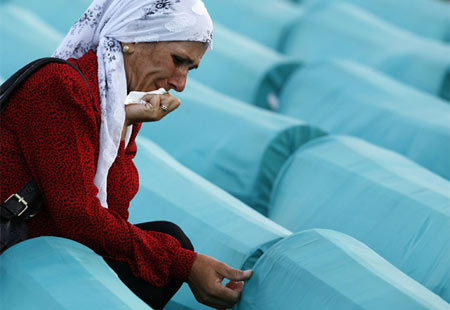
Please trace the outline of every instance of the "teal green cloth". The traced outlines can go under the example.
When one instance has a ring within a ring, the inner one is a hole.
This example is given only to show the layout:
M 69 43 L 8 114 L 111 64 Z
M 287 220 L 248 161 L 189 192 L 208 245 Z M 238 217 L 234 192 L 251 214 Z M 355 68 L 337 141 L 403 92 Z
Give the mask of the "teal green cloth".
M 388 309 L 429 310 L 449 309 L 449 304 L 398 270 L 362 243 L 344 234 L 330 230 L 314 229 L 295 234 L 279 242 L 270 248 L 260 259 L 254 267 L 254 274 L 245 287 L 237 310 L 311 309 L 348 310 L 384 310 Z
M 316 1 L 306 6 L 298 6 L 288 3 L 270 0 L 257 0 L 242 1 L 234 0 L 222 1 L 210 0 L 205 3 L 210 9 L 215 20 L 239 33 L 306 63 L 333 58 L 353 60 L 377 69 L 398 80 L 430 93 L 450 100 L 450 56 L 450 47 L 446 44 L 425 38 L 406 31 L 379 18 L 356 6 L 338 1 Z
M 300 231 L 313 228 L 331 229 L 345 233 L 363 242 L 402 271 L 448 301 L 450 300 L 450 183 L 400 155 L 377 147 L 354 137 L 328 136 L 310 142 L 296 152 L 281 170 L 274 186 L 268 217 L 292 231 Z
M 448 79 L 450 68 L 450 49 L 449 45 L 419 37 L 394 26 L 357 7 L 338 1 L 332 1 L 328 3 L 321 3 L 308 9 L 303 16 L 301 22 L 292 27 L 286 39 L 283 51 L 288 55 L 300 58 L 306 62 L 310 62 L 336 58 L 352 60 L 372 67 L 400 81 L 432 94 L 441 96 L 449 100 L 448 89 L 449 85 L 444 83 Z
M 0 2 L 0 19 L 2 27 L 0 27 L 0 39 L 2 43 L 0 50 L 0 76 L 7 78 L 28 63 L 38 58 L 50 56 L 63 38 L 63 35 L 45 22 L 31 11 L 8 2 Z
M 450 5 L 448 1 L 432 0 L 398 0 L 394 1 L 388 0 L 344 0 L 347 2 L 364 9 L 394 25 L 422 36 L 437 40 L 450 42 Z M 325 1 L 329 2 L 332 0 L 290 0 L 303 4 L 311 4 Z
M 41 237 L 22 242 L 5 251 L 0 257 L 0 304 L 2 309 L 17 310 L 65 309 L 69 310 L 80 309 L 121 309 L 125 310 L 132 309 L 151 309 L 125 286 L 104 260 L 90 249 L 74 241 L 66 239 L 53 237 Z
M 216 258 L 235 268 L 240 268 L 245 264 L 248 268 L 261 255 L 264 250 L 279 239 L 290 235 L 289 231 L 268 219 L 225 192 L 183 166 L 155 144 L 146 138 L 139 137 L 137 141 L 138 145 L 138 151 L 135 162 L 140 175 L 140 189 L 137 195 L 132 201 L 130 209 L 130 222 L 135 223 L 159 220 L 171 221 L 180 226 L 192 242 L 196 251 Z M 205 306 L 201 306 L 194 298 L 188 287 L 184 285 L 174 297 L 172 304 L 181 309 L 210 309 Z
M 55 1 L 49 0 L 0 0 L 0 5 L 3 3 L 31 12 L 31 14 L 35 15 L 58 31 L 63 35 L 67 33 L 75 22 L 79 19 L 92 2 L 92 0 L 59 0 Z M 16 30 L 24 30 L 20 28 Z
M 284 89 L 280 96 L 279 112 L 283 114 L 298 118 L 331 133 L 357 136 L 385 148 L 393 150 L 410 158 L 428 169 L 445 178 L 450 179 L 450 106 L 447 102 L 397 82 L 369 68 L 347 61 L 326 61 L 307 65 L 297 71 L 286 84 Z
M 285 81 L 299 66 L 299 62 L 288 58 L 245 37 L 231 31 L 217 23 L 214 23 L 214 46 L 213 50 L 205 54 L 198 70 L 191 72 L 190 76 L 216 90 L 239 99 L 243 101 L 257 105 L 266 104 L 271 97 L 276 97 L 283 85 Z
M 299 23 L 303 14 L 303 9 L 299 6 L 291 4 L 287 1 L 273 0 L 228 0 L 224 1 L 210 0 L 204 0 L 205 4 L 212 17 L 215 24 L 219 23 L 234 31 L 263 44 L 275 50 L 279 50 L 284 43 L 287 33 L 293 24 Z
M 150 138 L 161 146 L 183 164 L 194 171 L 262 213 L 266 213 L 273 182 L 277 176 L 279 170 L 284 163 L 297 148 L 316 137 L 324 135 L 322 131 L 301 121 L 252 106 L 218 93 L 195 81 L 190 80 L 185 91 L 178 95 L 182 102 L 180 107 L 174 112 L 159 122 L 146 124 L 141 128 L 140 135 Z

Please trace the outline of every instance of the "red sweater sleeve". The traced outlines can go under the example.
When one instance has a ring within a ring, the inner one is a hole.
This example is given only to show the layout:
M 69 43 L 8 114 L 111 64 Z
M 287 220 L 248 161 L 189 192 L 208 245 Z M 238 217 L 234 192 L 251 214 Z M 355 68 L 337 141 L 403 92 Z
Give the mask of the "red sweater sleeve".
M 104 257 L 128 262 L 136 276 L 140 277 L 156 286 L 163 286 L 172 278 L 186 280 L 196 254 L 180 247 L 178 240 L 163 233 L 143 231 L 131 224 L 112 209 L 103 208 L 96 196 L 98 191 L 93 181 L 97 163 L 99 136 L 98 114 L 92 113 L 93 108 L 86 85 L 76 72 L 67 65 L 53 64 L 42 69 L 40 77 L 47 76 L 45 82 L 38 78 L 31 78 L 27 91 L 27 102 L 16 100 L 20 113 L 16 123 L 17 130 L 15 134 L 30 172 L 44 195 L 46 208 L 57 235 L 83 243 Z

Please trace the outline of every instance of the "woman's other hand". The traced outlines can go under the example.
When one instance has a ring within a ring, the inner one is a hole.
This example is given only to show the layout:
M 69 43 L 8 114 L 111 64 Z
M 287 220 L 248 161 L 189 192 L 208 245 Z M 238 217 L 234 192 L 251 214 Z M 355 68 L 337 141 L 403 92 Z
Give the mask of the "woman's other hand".
M 147 94 L 141 99 L 146 102 L 145 104 L 141 103 L 131 104 L 127 105 L 125 108 L 126 115 L 125 126 L 128 126 L 138 122 L 147 122 L 158 121 L 168 114 L 174 110 L 180 105 L 181 101 L 177 98 L 168 93 L 160 95 L 154 94 Z
M 252 271 L 250 270 L 243 271 L 243 270 L 234 269 L 223 263 L 209 256 L 198 254 L 196 259 L 193 264 L 189 276 L 188 283 L 194 295 L 199 302 L 217 309 L 227 309 L 233 307 L 238 301 L 244 285 L 244 281 L 248 280 L 252 276 Z M 231 281 L 225 285 L 221 282 L 226 278 Z

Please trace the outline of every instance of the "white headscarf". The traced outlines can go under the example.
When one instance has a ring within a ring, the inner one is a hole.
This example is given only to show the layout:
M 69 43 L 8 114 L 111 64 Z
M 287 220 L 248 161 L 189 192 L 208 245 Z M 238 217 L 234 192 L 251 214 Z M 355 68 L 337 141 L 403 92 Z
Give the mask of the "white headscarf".
M 212 48 L 213 24 L 202 0 L 94 0 L 80 19 L 71 29 L 52 56 L 65 59 L 72 58 L 79 58 L 91 49 L 96 52 L 98 63 L 98 78 L 101 107 L 100 150 L 96 173 L 94 181 L 99 190 L 98 197 L 103 207 L 107 208 L 107 178 L 108 172 L 117 155 L 125 117 L 124 105 L 127 95 L 127 86 L 122 53 L 120 42 L 128 43 L 170 41 L 191 41 L 204 42 L 208 44 L 208 49 Z

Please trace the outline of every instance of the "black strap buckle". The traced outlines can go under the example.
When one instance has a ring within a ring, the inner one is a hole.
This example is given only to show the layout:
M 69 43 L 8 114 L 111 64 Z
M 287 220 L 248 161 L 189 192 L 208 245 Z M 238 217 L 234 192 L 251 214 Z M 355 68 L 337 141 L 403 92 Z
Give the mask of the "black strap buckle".
M 4 208 L 10 212 L 13 217 L 20 217 L 28 208 L 28 203 L 23 197 L 16 193 L 14 193 L 6 200 L 2 206 Z M 20 205 L 19 209 L 18 207 L 17 209 L 17 204 L 14 204 L 16 208 L 9 208 L 7 207 L 11 205 L 11 202 L 8 202 L 13 198 L 15 198 Z
M 43 200 L 39 190 L 36 184 L 33 180 L 31 180 L 26 184 L 17 192 L 11 195 L 5 202 L 0 205 L 0 216 L 2 219 L 11 220 L 14 218 L 19 218 L 23 220 L 28 220 L 36 215 L 41 209 Z

